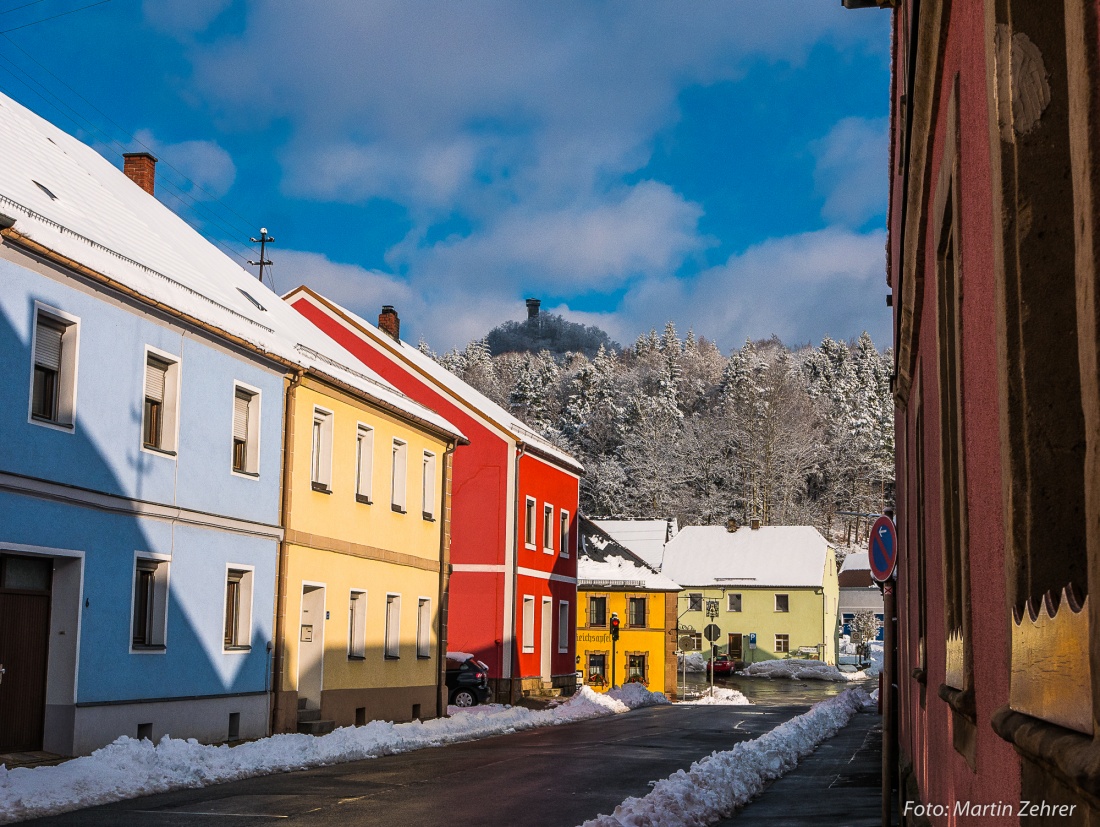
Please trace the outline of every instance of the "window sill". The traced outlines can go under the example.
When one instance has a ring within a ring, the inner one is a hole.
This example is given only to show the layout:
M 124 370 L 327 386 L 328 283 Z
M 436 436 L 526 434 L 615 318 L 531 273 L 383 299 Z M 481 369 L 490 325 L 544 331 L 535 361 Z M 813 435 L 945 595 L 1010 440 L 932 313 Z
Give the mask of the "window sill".
M 435 522 L 435 517 L 433 513 L 427 512 L 422 512 L 422 516 L 423 520 L 431 522 Z
M 349 661 L 365 661 L 366 659 L 364 655 L 358 655 L 350 654 L 347 656 Z
M 426 655 L 418 654 L 417 657 L 418 660 L 428 660 L 432 659 L 430 654 Z
M 175 458 L 178 455 L 176 451 L 163 448 L 154 445 L 143 443 L 142 448 L 144 451 L 167 457 Z
M 253 479 L 259 479 L 259 472 L 252 472 L 240 469 L 234 468 L 233 467 L 232 472 L 234 475 L 241 476 Z
M 355 496 L 356 502 L 367 505 L 372 505 L 372 500 L 367 496 L 357 493 Z
M 1072 790 L 1082 790 L 1096 799 L 1100 797 L 1100 743 L 1085 735 L 1013 710 L 1006 705 L 994 712 L 991 721 L 992 727 L 999 736 L 1014 746 L 1019 754 L 1053 774 Z
M 523 647 L 522 649 L 522 653 L 525 654 L 533 654 L 535 650 L 533 646 L 531 647 Z
M 391 661 L 395 661 L 400 659 L 399 655 L 384 654 L 384 660 Z
M 323 483 L 315 481 L 311 481 L 311 489 L 316 492 L 323 493 L 328 495 L 332 494 L 331 488 L 327 485 Z
M 391 510 L 396 513 L 403 514 L 407 514 L 406 509 L 399 505 L 391 503 Z
M 546 548 L 544 547 L 542 552 L 549 555 L 553 555 L 556 551 L 552 548 Z
M 32 414 L 30 418 L 31 423 L 72 432 L 75 430 L 73 423 L 66 423 Z
M 525 548 L 532 551 L 536 551 L 537 550 L 537 546 L 535 544 L 531 543 L 525 542 Z
M 162 653 L 166 651 L 166 645 L 162 644 L 131 644 L 131 653 Z
M 246 645 L 242 646 L 239 645 L 235 646 L 224 646 L 223 651 L 227 653 L 233 653 L 250 652 L 252 648 L 250 645 Z

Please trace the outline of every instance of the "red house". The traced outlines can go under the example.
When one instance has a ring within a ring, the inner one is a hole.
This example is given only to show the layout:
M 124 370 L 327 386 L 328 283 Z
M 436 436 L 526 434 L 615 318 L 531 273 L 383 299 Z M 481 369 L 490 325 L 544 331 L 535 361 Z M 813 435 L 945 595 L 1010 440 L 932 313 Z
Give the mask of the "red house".
M 895 321 L 895 378 L 899 563 L 897 586 L 897 667 L 887 699 L 888 753 L 894 747 L 903 824 L 1100 824 L 1100 604 L 1088 595 L 1100 589 L 1100 7 L 1095 0 L 878 1 L 894 7 L 892 136 L 888 267 Z
M 306 287 L 299 287 L 285 297 L 299 312 L 411 398 L 451 419 L 470 438 L 470 445 L 452 457 L 451 544 L 451 576 L 446 638 L 449 650 L 471 653 L 488 665 L 498 701 L 512 702 L 522 694 L 557 688 L 570 695 L 575 688 L 576 556 L 579 479 L 583 469 L 575 460 L 420 351 L 401 340 L 398 315 L 391 306 L 384 307 L 377 327 Z

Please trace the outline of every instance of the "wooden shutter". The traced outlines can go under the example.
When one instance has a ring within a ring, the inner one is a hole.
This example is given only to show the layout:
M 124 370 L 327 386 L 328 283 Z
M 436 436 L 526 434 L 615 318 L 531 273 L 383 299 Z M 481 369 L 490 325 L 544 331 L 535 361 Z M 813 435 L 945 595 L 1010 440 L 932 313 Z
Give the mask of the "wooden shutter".
M 251 396 L 246 393 L 241 391 L 237 391 L 235 396 L 234 405 L 233 438 L 237 440 L 247 441 L 248 430 L 249 404 L 251 400 Z
M 36 327 L 35 360 L 36 364 L 56 372 L 60 371 L 63 329 L 39 315 Z
M 166 379 L 166 374 L 169 364 L 150 355 L 147 360 L 145 379 L 145 397 L 156 402 L 163 403 Z

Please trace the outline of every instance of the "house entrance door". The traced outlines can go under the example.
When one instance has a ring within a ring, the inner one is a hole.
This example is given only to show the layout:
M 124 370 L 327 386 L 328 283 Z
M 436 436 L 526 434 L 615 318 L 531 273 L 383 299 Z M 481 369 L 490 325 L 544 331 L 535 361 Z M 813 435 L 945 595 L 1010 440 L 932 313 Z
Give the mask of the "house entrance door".
M 743 660 L 743 651 L 742 646 L 743 636 L 739 633 L 730 633 L 728 636 L 728 656 L 733 660 Z
M 50 621 L 50 590 L 52 578 L 52 558 L 43 558 L 0 555 L 0 753 L 42 750 Z

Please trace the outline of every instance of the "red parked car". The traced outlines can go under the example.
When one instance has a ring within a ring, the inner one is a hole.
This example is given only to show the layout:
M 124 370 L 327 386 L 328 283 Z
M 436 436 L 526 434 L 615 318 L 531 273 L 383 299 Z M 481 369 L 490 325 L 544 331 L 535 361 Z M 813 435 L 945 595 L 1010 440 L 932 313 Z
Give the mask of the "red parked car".
M 735 661 L 724 655 L 720 655 L 713 659 L 713 661 L 708 660 L 707 665 L 708 675 L 712 670 L 715 677 L 732 675 L 736 669 Z

